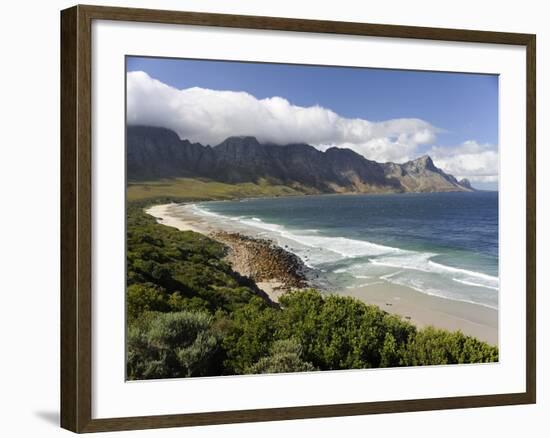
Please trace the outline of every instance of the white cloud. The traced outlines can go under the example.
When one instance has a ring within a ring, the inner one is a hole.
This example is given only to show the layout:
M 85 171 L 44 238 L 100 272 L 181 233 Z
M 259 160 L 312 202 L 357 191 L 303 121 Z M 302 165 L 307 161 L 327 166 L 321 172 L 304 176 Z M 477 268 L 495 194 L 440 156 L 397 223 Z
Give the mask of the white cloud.
M 494 145 L 486 144 L 480 144 L 473 140 L 469 140 L 456 147 L 448 147 L 434 146 L 427 152 L 432 158 L 435 164 L 446 172 L 451 174 L 458 178 L 467 178 L 473 182 L 498 182 L 498 172 L 499 168 L 498 151 Z
M 363 119 L 344 118 L 329 109 L 320 106 L 302 107 L 294 105 L 282 97 L 259 99 L 245 92 L 211 90 L 197 87 L 179 90 L 152 78 L 145 72 L 128 72 L 127 77 L 127 113 L 128 123 L 167 127 L 175 131 L 180 137 L 204 144 L 216 145 L 231 135 L 253 135 L 261 142 L 283 144 L 304 142 L 322 149 L 332 146 L 347 147 L 372 160 L 401 162 L 415 158 L 418 145 L 434 143 L 438 129 L 427 122 L 419 119 L 397 119 L 375 122 Z
M 321 150 L 334 146 L 351 149 L 371 160 L 382 162 L 392 161 L 400 163 L 419 157 L 419 146 L 433 144 L 440 129 L 423 120 L 414 118 L 377 121 L 341 117 L 332 110 L 318 106 L 302 107 L 291 104 L 288 100 L 278 97 L 259 99 L 246 92 L 222 91 L 195 87 L 179 90 L 152 78 L 146 72 L 128 72 L 127 77 L 127 113 L 128 123 L 165 127 L 174 130 L 181 138 L 204 144 L 216 145 L 231 135 L 253 135 L 261 142 L 283 144 L 303 142 L 314 146 Z M 433 146 L 427 151 L 437 166 L 459 178 L 467 178 L 474 182 L 498 182 L 498 152 L 494 145 L 480 144 L 472 140 L 455 147 Z

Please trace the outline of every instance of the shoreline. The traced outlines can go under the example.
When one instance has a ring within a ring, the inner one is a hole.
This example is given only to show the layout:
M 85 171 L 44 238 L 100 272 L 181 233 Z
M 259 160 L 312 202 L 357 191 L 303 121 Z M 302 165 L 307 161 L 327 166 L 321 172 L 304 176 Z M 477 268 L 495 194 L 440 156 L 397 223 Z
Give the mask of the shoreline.
M 269 240 L 249 236 L 244 233 L 221 229 L 205 221 L 183 219 L 180 215 L 176 216 L 169 210 L 177 206 L 181 208 L 181 204 L 165 204 L 151 207 L 145 210 L 146 213 L 156 218 L 158 223 L 176 228 L 181 231 L 191 231 L 205 235 L 227 246 L 229 250 L 225 258 L 234 271 L 253 280 L 258 288 L 266 294 L 268 300 L 277 305 L 280 296 L 293 289 L 299 289 L 308 287 L 306 273 L 309 269 L 298 256 L 278 246 Z M 190 207 L 194 204 L 185 204 Z
M 146 213 L 156 218 L 158 223 L 176 228 L 181 231 L 191 231 L 206 235 L 229 246 L 231 251 L 226 258 L 231 264 L 234 270 L 253 279 L 259 288 L 265 292 L 273 302 L 277 303 L 280 296 L 297 285 L 276 276 L 269 278 L 269 270 L 265 272 L 254 272 L 253 265 L 273 258 L 274 253 L 294 258 L 286 267 L 291 270 L 295 269 L 300 272 L 305 283 L 302 287 L 307 287 L 304 262 L 292 253 L 261 237 L 258 232 L 237 225 L 234 221 L 197 214 L 193 208 L 194 203 L 177 204 L 173 203 L 152 206 L 146 209 Z M 387 312 L 398 315 L 419 327 L 432 326 L 451 331 L 461 330 L 464 334 L 475 337 L 492 345 L 498 345 L 498 311 L 482 305 L 454 300 L 426 294 L 407 287 L 385 282 L 341 291 L 339 294 L 354 297 L 366 303 L 375 305 Z

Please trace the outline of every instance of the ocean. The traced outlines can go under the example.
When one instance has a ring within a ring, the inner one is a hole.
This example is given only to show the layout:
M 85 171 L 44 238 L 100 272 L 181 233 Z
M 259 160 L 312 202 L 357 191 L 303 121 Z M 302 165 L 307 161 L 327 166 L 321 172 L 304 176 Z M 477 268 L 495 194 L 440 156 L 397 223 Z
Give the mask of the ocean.
M 473 303 L 496 309 L 498 305 L 498 192 L 417 193 L 376 195 L 330 195 L 276 198 L 267 198 L 198 203 L 194 210 L 201 215 L 216 216 L 218 220 L 250 229 L 254 234 L 272 239 L 279 245 L 299 256 L 316 273 L 314 284 L 322 289 L 343 292 L 347 290 L 387 283 L 408 287 L 423 293 L 453 300 Z

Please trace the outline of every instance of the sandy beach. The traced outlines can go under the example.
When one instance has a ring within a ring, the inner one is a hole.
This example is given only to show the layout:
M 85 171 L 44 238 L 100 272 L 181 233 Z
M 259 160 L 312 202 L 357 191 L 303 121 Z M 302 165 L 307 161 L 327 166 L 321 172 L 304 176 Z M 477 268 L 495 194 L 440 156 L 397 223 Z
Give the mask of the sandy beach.
M 158 222 L 164 225 L 176 228 L 181 231 L 192 231 L 200 233 L 209 233 L 214 230 L 209 227 L 207 223 L 198 220 L 198 217 L 192 217 L 192 213 L 190 207 L 189 210 L 188 217 L 175 216 L 174 208 L 179 204 L 164 204 L 162 205 L 156 205 L 149 208 L 144 212 L 156 218 Z
M 412 322 L 419 327 L 430 325 L 452 331 L 460 330 L 464 333 L 494 345 L 498 345 L 498 312 L 493 309 L 479 305 L 442 298 L 425 294 L 409 288 L 389 283 L 385 283 L 362 288 L 347 290 L 345 294 L 362 300 L 367 303 L 376 305 L 387 312 L 399 315 Z
M 387 312 L 399 315 L 420 327 L 430 325 L 452 331 L 458 330 L 494 345 L 498 345 L 498 310 L 475 304 L 447 299 L 422 293 L 408 287 L 384 282 L 379 282 L 368 286 L 342 290 L 341 294 L 355 297 L 366 303 L 376 305 Z M 154 206 L 146 210 L 146 213 L 156 218 L 159 223 L 176 228 L 182 231 L 192 231 L 208 235 L 230 246 L 231 250 L 229 260 L 235 270 L 254 279 L 259 288 L 266 292 L 272 301 L 277 302 L 279 297 L 291 288 L 292 281 L 275 276 L 266 279 L 266 272 L 251 272 L 251 263 L 240 264 L 239 261 L 245 258 L 256 260 L 275 257 L 269 253 L 253 257 L 243 249 L 248 238 L 257 239 L 261 237 L 256 230 L 248 229 L 233 221 L 215 216 L 206 216 L 195 211 L 192 204 L 167 204 Z M 276 254 L 286 253 L 283 249 L 275 248 Z M 254 251 L 258 251 L 257 245 L 253 245 Z M 234 237 L 244 235 L 244 239 Z

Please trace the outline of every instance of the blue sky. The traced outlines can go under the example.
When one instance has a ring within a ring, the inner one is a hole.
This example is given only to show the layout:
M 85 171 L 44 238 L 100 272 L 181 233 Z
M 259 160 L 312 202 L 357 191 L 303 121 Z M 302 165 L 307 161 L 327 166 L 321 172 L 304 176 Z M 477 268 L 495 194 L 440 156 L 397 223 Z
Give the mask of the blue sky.
M 127 57 L 127 72 L 144 72 L 150 77 L 178 90 L 196 87 L 210 90 L 247 92 L 258 100 L 280 96 L 293 106 L 304 107 L 318 106 L 331 110 L 346 119 L 362 119 L 372 122 L 383 122 L 394 119 L 420 119 L 432 126 L 428 129 L 436 136 L 425 142 L 414 140 L 403 159 L 424 153 L 434 155 L 452 171 L 461 172 L 479 187 L 492 188 L 496 187 L 495 178 L 487 176 L 495 169 L 473 170 L 471 164 L 464 165 L 464 159 L 452 158 L 450 154 L 460 155 L 464 151 L 470 161 L 475 160 L 475 154 L 483 154 L 483 159 L 487 160 L 489 151 L 496 155 L 498 143 L 498 76 L 491 75 L 338 67 L 190 60 L 155 58 Z M 387 136 L 388 141 L 396 141 L 398 127 L 392 130 Z M 368 158 L 380 159 L 380 156 L 368 157 L 370 149 L 356 149 Z M 390 153 L 388 161 L 396 157 Z M 490 160 L 494 168 L 494 155 Z M 463 169 L 458 166 L 459 161 L 463 163 Z M 408 132 L 409 140 L 413 134 Z

